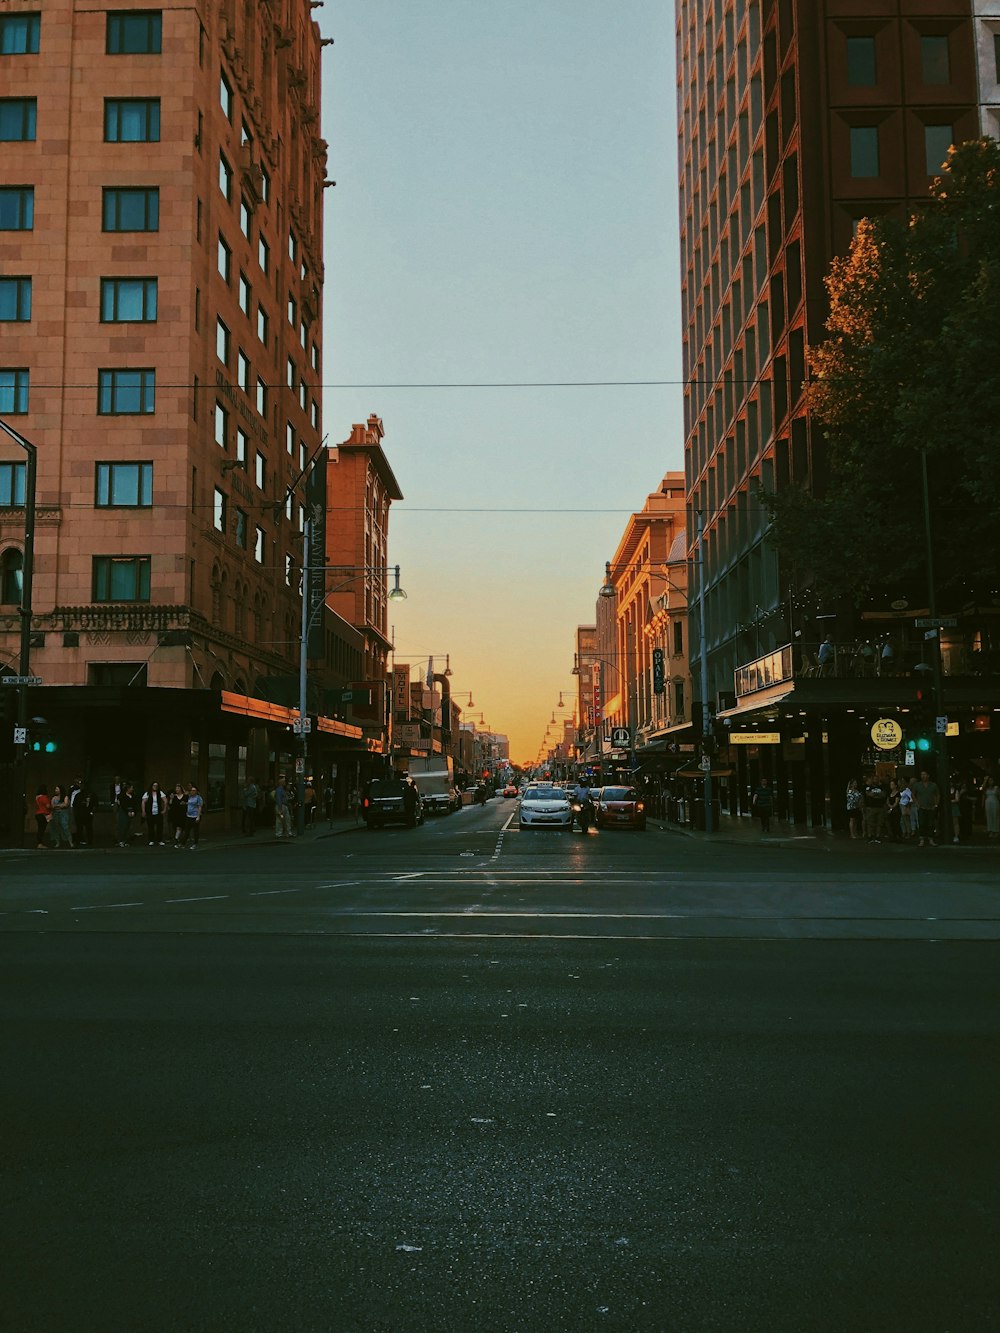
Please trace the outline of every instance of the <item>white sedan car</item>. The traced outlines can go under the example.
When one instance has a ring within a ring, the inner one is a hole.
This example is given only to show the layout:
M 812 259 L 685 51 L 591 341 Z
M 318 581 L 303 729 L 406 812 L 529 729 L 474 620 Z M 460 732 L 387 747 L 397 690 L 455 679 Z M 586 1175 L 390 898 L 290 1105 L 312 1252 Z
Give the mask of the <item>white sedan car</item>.
M 568 793 L 558 787 L 537 785 L 529 787 L 522 796 L 519 808 L 519 825 L 521 829 L 544 826 L 551 827 L 572 828 L 573 814 Z

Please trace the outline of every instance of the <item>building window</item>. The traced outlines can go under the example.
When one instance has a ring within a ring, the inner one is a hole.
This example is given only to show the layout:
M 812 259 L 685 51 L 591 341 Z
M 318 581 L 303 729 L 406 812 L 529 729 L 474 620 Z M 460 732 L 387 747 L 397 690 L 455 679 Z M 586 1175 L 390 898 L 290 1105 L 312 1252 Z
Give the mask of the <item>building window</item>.
M 270 203 L 271 185 L 271 179 L 269 174 L 262 164 L 260 164 L 261 176 L 261 195 L 262 201 L 266 204 Z
M 307 397 L 307 386 L 305 380 L 300 380 L 299 385 L 299 404 L 304 413 L 306 409 Z
M 683 641 L 684 636 L 683 631 L 683 621 L 679 620 L 673 621 L 673 655 L 682 655 L 684 650 Z
M 251 367 L 249 359 L 241 349 L 238 353 L 237 364 L 237 381 L 240 388 L 244 392 L 249 396 L 251 387 Z
M 240 229 L 243 235 L 249 240 L 251 236 L 252 211 L 245 197 L 241 195 L 240 206 Z
M 0 508 L 24 507 L 25 502 L 26 468 L 26 462 L 0 462 Z
M 1000 83 L 1000 33 L 994 33 L 994 48 L 995 76 L 996 80 Z
M 287 452 L 290 456 L 294 456 L 295 448 L 295 428 L 293 422 L 289 421 L 286 424 L 286 448 Z
M 319 367 L 319 357 L 318 346 L 313 342 L 311 349 L 311 366 L 314 371 L 318 371 Z
M 219 176 L 219 188 L 227 202 L 231 202 L 232 196 L 232 186 L 233 174 L 232 169 L 225 156 L 220 151 Z
M 311 423 L 314 429 L 319 429 L 319 412 L 318 403 L 314 400 L 312 400 L 310 406 Z
M 239 305 L 242 312 L 249 318 L 251 314 L 252 302 L 252 289 L 249 281 L 241 271 L 239 279 Z
M 945 35 L 922 35 L 920 40 L 922 80 L 925 85 L 945 85 L 951 82 L 949 47 L 949 38 Z
M 286 493 L 285 502 L 285 516 L 290 522 L 293 518 L 294 514 L 294 507 L 292 493 L 290 490 Z
M 39 13 L 15 13 L 0 16 L 0 55 L 38 54 L 39 49 L 41 18 Z
M 294 361 L 288 357 L 286 371 L 287 384 L 289 388 L 294 390 L 296 382 L 296 374 Z
M 0 142 L 34 141 L 36 137 L 36 117 L 37 104 L 35 98 L 0 98 Z
M 216 351 L 218 360 L 224 365 L 228 366 L 230 353 L 230 331 L 221 319 L 217 319 Z
M 264 491 L 266 480 L 266 459 L 264 455 L 259 452 L 255 453 L 255 481 L 258 488 Z
M 235 510 L 235 520 L 234 527 L 236 544 L 240 549 L 248 549 L 249 522 L 247 513 L 238 507 Z
M 0 372 L 0 414 L 11 415 L 23 414 L 28 411 L 29 395 L 29 370 L 25 368 L 2 368 Z
M 153 463 L 112 462 L 96 464 L 96 476 L 95 507 L 150 507 L 152 503 Z
M 847 82 L 850 87 L 872 87 L 876 85 L 877 78 L 876 69 L 876 53 L 875 38 L 871 36 L 848 36 L 846 40 L 847 56 Z
M 92 567 L 92 601 L 97 602 L 130 601 L 150 601 L 150 584 L 151 556 L 94 556 Z
M 0 603 L 7 605 L 20 605 L 22 598 L 23 568 L 23 553 L 19 550 L 10 547 L 0 557 Z
M 155 371 L 151 369 L 103 369 L 98 371 L 98 413 L 102 415 L 144 415 L 153 414 L 155 409 Z
M 223 449 L 227 449 L 229 415 L 227 409 L 221 404 L 217 402 L 215 408 L 215 442 Z
M 928 175 L 937 175 L 941 170 L 953 142 L 954 131 L 952 125 L 926 125 L 924 129 L 925 149 L 925 168 Z
M 266 416 L 267 400 L 267 387 L 265 382 L 258 376 L 256 384 L 256 404 L 258 413 L 263 417 Z
M 228 287 L 231 277 L 232 251 L 221 234 L 218 238 L 217 253 L 217 268 L 218 272 Z
M 258 238 L 258 263 L 262 272 L 266 274 L 269 272 L 270 254 L 269 245 L 261 234 Z
M 293 296 L 289 294 L 287 305 L 287 313 L 288 321 L 294 331 L 296 327 L 297 319 L 297 311 L 296 302 Z
M 227 506 L 225 493 L 217 487 L 213 491 L 213 525 L 216 530 L 221 532 L 225 532 L 226 526 L 226 512 Z
M 224 72 L 220 71 L 220 86 L 219 93 L 220 105 L 227 120 L 231 123 L 233 118 L 233 90 Z
M 106 44 L 106 54 L 160 54 L 162 47 L 162 16 L 160 11 L 145 10 L 141 11 L 111 11 L 107 13 Z
M 297 243 L 296 238 L 293 232 L 289 230 L 288 243 L 288 255 L 293 264 L 297 261 Z
M 24 230 L 29 231 L 33 229 L 34 189 L 30 186 L 15 186 L 11 187 L 0 187 L 0 230 Z
M 851 176 L 857 179 L 878 177 L 880 173 L 879 168 L 878 126 L 860 126 L 850 128 L 850 146 Z
M 285 582 L 287 587 L 294 587 L 296 580 L 296 574 L 294 562 L 292 555 L 286 553 L 285 560 Z
M 101 278 L 101 322 L 155 322 L 157 318 L 157 278 Z
M 30 277 L 1 277 L 0 282 L 0 322 L 26 322 L 31 320 L 32 296 L 32 281 Z
M 105 188 L 103 192 L 102 229 L 107 232 L 159 231 L 159 192 L 157 187 L 144 188 Z
M 263 307 L 258 304 L 257 313 L 257 335 L 260 342 L 266 346 L 268 339 L 268 326 L 269 322 L 267 314 Z
M 239 465 L 246 469 L 248 462 L 248 437 L 247 432 L 238 426 L 236 433 L 236 460 Z
M 105 99 L 104 136 L 106 142 L 158 142 L 160 138 L 160 99 Z
M 683 682 L 674 682 L 674 717 L 677 718 L 683 717 L 685 712 L 685 687 Z
M 265 547 L 265 533 L 260 527 L 256 527 L 255 531 L 254 558 L 257 563 L 262 565 L 264 563 Z

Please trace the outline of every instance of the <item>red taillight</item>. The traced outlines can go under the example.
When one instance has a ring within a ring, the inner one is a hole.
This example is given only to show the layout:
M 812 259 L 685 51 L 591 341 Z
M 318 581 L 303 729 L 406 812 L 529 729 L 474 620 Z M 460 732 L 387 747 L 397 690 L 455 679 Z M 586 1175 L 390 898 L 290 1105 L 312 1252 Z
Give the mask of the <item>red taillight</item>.
M 365 797 L 363 802 L 363 806 L 364 808 L 368 808 L 369 804 L 369 798 Z

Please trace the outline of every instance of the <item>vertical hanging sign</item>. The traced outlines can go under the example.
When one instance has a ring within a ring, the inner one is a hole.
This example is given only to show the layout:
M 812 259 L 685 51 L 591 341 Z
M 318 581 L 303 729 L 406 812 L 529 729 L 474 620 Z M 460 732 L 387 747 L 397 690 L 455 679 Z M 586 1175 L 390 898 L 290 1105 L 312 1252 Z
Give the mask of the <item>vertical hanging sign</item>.
M 591 665 L 592 679 L 592 690 L 595 725 L 600 725 L 603 720 L 603 704 L 601 684 L 601 664 L 596 662 Z
M 653 684 L 653 690 L 655 694 L 663 694 L 665 689 L 664 651 L 661 647 L 655 647 L 652 652 Z
M 320 608 L 325 599 L 327 554 L 326 530 L 327 488 L 327 449 L 321 448 L 315 458 L 306 479 L 305 503 L 307 517 L 310 523 L 309 560 L 307 583 L 309 614 L 308 656 L 311 660 L 324 657 L 324 637 L 323 614 Z

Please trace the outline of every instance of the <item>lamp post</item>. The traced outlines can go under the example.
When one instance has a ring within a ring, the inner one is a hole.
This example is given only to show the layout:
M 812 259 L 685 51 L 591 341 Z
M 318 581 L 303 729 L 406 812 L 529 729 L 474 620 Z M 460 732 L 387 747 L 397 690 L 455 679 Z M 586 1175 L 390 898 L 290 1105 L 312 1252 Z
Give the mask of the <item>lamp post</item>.
M 407 595 L 400 585 L 400 566 L 309 566 L 311 528 L 313 523 L 320 520 L 311 516 L 304 523 L 301 633 L 300 644 L 298 718 L 295 727 L 300 743 L 296 766 L 296 787 L 298 800 L 297 819 L 297 832 L 302 835 L 305 825 L 305 782 L 308 757 L 308 649 L 310 632 L 326 605 L 326 598 L 345 587 L 359 577 L 375 574 L 393 574 L 395 584 L 388 594 L 388 600 L 403 600 Z M 332 589 L 324 589 L 311 608 L 309 593 L 312 575 L 330 571 L 352 575 Z
M 27 806 L 27 745 L 28 695 L 30 672 L 34 545 L 36 510 L 37 447 L 6 422 L 0 419 L 0 429 L 26 454 L 24 506 L 25 510 L 25 524 L 21 571 L 20 632 L 20 646 L 17 721 L 18 735 L 22 738 L 20 744 L 20 782 L 13 784 L 22 791 L 12 793 L 12 831 L 18 829 L 18 846 L 24 841 L 24 816 Z
M 937 740 L 937 779 L 941 809 L 950 798 L 950 779 L 946 728 L 947 720 L 945 708 L 940 636 L 941 626 L 935 623 L 927 633 L 933 637 L 933 671 Z M 928 477 L 927 450 L 923 447 L 920 451 L 921 460 L 922 494 L 926 561 L 928 585 L 928 603 L 929 619 L 937 622 L 936 593 Z

